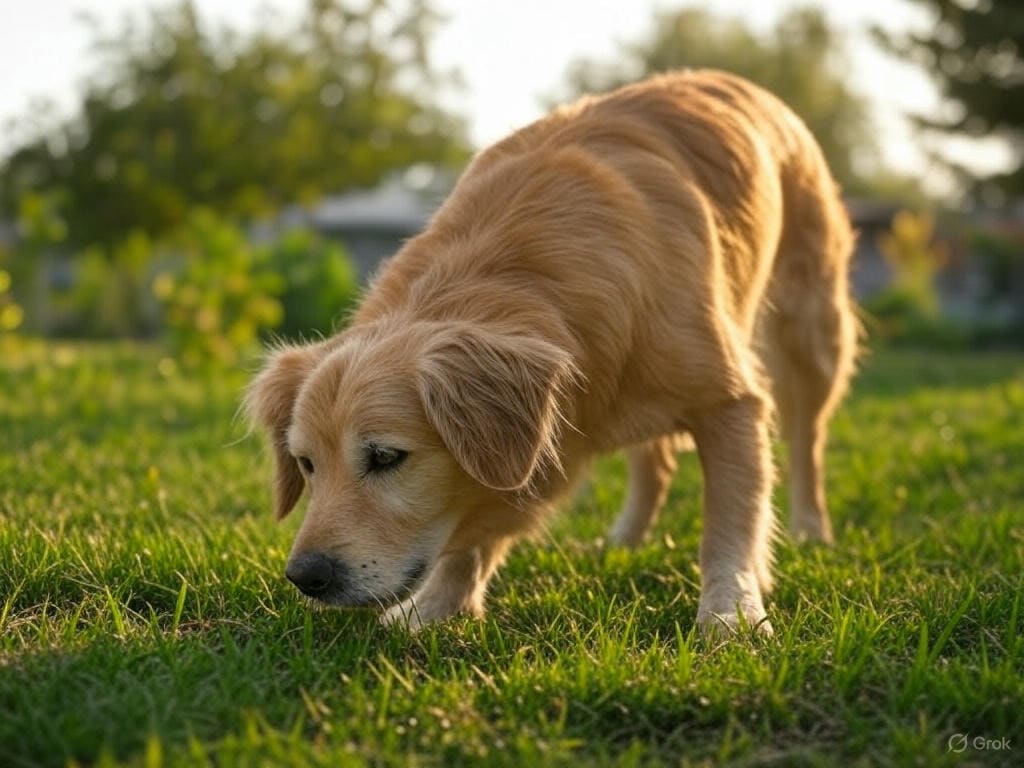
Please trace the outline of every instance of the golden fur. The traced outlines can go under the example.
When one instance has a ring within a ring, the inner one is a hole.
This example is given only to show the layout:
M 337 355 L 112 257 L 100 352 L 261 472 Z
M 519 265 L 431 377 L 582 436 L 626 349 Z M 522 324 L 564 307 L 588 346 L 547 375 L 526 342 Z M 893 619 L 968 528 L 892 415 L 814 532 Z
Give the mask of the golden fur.
M 696 443 L 705 477 L 705 516 L 700 558 L 703 584 L 697 620 L 706 628 L 750 622 L 769 632 L 762 597 L 770 587 L 773 471 L 769 438 L 773 412 L 789 445 L 792 529 L 801 536 L 831 539 L 823 488 L 823 455 L 827 423 L 852 371 L 857 328 L 846 281 L 853 234 L 818 145 L 801 122 L 779 100 L 744 80 L 712 70 L 666 74 L 556 111 L 479 154 L 426 229 L 383 266 L 348 328 L 329 340 L 275 351 L 248 393 L 249 409 L 270 434 L 276 457 L 276 514 L 286 515 L 308 485 L 310 502 L 289 563 L 323 555 L 331 564 L 319 595 L 329 603 L 390 605 L 384 619 L 418 625 L 462 611 L 480 613 L 487 582 L 513 540 L 534 529 L 597 454 L 625 448 L 631 475 L 626 502 L 610 538 L 628 546 L 641 541 L 665 499 L 684 432 Z M 407 453 L 399 465 L 383 470 L 367 468 L 393 448 Z M 294 457 L 308 459 L 314 473 L 302 473 Z

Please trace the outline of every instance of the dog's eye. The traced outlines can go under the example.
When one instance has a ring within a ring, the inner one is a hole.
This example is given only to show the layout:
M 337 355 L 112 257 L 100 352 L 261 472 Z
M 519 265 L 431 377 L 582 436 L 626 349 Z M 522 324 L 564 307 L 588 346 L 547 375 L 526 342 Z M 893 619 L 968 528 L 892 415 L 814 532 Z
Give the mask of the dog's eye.
M 305 472 L 309 474 L 314 474 L 314 464 L 307 456 L 301 456 L 297 458 L 300 465 Z
M 372 444 L 368 447 L 366 459 L 366 473 L 380 472 L 396 468 L 407 457 L 408 452 L 400 449 L 374 445 Z

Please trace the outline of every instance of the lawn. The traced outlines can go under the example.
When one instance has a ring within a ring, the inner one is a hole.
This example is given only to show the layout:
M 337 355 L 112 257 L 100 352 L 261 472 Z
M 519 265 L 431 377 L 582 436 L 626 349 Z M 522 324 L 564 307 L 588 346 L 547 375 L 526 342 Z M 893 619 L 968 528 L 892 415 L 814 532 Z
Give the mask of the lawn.
M 707 644 L 692 632 L 697 604 L 700 477 L 695 456 L 684 456 L 668 507 L 651 542 L 636 553 L 602 549 L 599 539 L 622 497 L 624 472 L 617 458 L 602 462 L 575 502 L 552 523 L 550 536 L 518 547 L 494 587 L 486 621 L 456 620 L 414 636 L 380 627 L 370 613 L 311 611 L 282 576 L 298 515 L 281 526 L 270 520 L 267 457 L 234 416 L 246 374 L 186 375 L 148 347 L 126 344 L 80 345 L 28 342 L 0 351 L 0 765 L 570 765 L 839 764 L 1024 765 L 1024 355 L 882 352 L 870 356 L 834 426 L 829 484 L 838 543 L 834 549 L 780 543 L 777 589 L 768 606 L 776 637 Z

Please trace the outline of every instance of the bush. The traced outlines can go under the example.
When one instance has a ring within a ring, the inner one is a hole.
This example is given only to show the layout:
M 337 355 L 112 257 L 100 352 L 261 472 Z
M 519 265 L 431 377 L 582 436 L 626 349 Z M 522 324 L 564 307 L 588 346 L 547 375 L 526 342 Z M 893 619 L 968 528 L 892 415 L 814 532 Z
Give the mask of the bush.
M 147 290 L 152 271 L 153 244 L 143 231 L 135 231 L 111 248 L 93 246 L 77 254 L 70 263 L 71 280 L 64 289 L 56 292 L 50 289 L 51 332 L 75 337 L 106 338 L 151 336 L 155 331 L 158 321 Z
M 49 255 L 59 251 L 65 246 L 67 227 L 60 213 L 61 197 L 58 193 L 37 194 L 29 192 L 19 200 L 15 217 L 17 236 L 9 251 L 4 254 L 4 270 L 8 275 L 12 303 L 18 306 L 18 322 L 23 331 L 30 333 L 38 333 L 47 331 L 46 321 L 46 267 Z
M 234 364 L 254 345 L 261 332 L 274 328 L 282 321 L 282 306 L 277 298 L 284 286 L 282 278 L 273 272 L 267 250 L 253 246 L 240 228 L 219 218 L 208 210 L 198 209 L 190 214 L 185 226 L 172 241 L 178 254 L 175 265 L 159 273 L 153 283 L 153 292 L 164 307 L 164 333 L 171 350 L 184 365 L 193 367 L 211 363 Z
M 1024 230 L 1019 228 L 1000 231 L 996 228 L 984 229 L 978 228 L 969 234 L 970 247 L 983 266 L 987 283 L 986 308 L 991 316 L 987 321 L 989 331 L 1020 343 L 1024 342 L 1024 336 L 1020 333 L 1024 325 Z
M 38 332 L 77 337 L 112 337 L 164 335 L 171 353 L 188 367 L 213 362 L 235 364 L 260 337 L 274 330 L 287 338 L 331 332 L 344 320 L 360 292 L 356 270 L 342 247 L 308 229 L 290 229 L 270 244 L 254 245 L 247 230 L 207 209 L 193 209 L 180 229 L 157 243 L 140 230 L 115 243 L 69 252 L 55 198 L 27 195 L 23 200 L 19 222 L 20 240 L 9 254 L 0 253 L 0 334 L 21 325 Z
M 0 268 L 0 335 L 15 331 L 22 324 L 23 314 L 21 307 L 15 302 L 10 293 L 12 281 L 10 273 L 4 269 Z
M 910 341 L 930 344 L 938 339 L 944 341 L 947 334 L 958 337 L 955 327 L 939 318 L 939 298 L 935 283 L 936 276 L 947 260 L 947 252 L 933 241 L 935 229 L 934 217 L 927 213 L 901 211 L 894 217 L 891 231 L 879 237 L 879 247 L 893 271 L 893 280 L 885 290 L 863 303 L 864 307 L 873 319 L 873 334 L 890 341 Z
M 931 214 L 901 211 L 894 216 L 891 231 L 880 236 L 879 247 L 893 271 L 893 289 L 914 303 L 916 311 L 927 316 L 937 316 L 939 309 L 939 299 L 935 284 L 936 275 L 948 261 L 948 254 L 944 246 L 934 242 L 935 220 Z
M 284 279 L 283 293 L 279 297 L 283 307 L 283 321 L 277 329 L 277 334 L 293 338 L 319 333 L 329 334 L 346 320 L 358 297 L 359 285 L 355 268 L 342 247 L 326 240 L 308 229 L 294 229 L 285 233 L 271 248 L 270 263 L 273 270 Z

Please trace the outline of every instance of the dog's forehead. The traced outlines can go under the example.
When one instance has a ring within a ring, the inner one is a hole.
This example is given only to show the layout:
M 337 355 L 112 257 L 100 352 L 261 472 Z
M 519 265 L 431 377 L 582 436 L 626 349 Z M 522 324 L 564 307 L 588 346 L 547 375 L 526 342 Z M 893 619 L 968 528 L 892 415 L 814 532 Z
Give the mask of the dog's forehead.
M 299 390 L 295 404 L 295 421 L 300 428 L 335 431 L 341 426 L 353 426 L 361 431 L 390 428 L 409 420 L 419 408 L 412 379 L 408 345 L 389 337 L 353 335 L 328 354 L 310 374 Z

